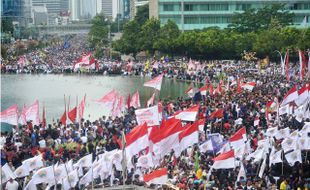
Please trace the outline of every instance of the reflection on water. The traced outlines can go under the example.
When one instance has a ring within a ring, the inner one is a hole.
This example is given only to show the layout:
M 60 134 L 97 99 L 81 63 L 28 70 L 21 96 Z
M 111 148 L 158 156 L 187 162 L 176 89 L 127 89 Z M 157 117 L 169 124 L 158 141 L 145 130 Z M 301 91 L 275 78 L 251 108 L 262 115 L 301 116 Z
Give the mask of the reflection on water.
M 109 113 L 107 109 L 94 102 L 94 100 L 98 100 L 105 94 L 113 89 L 117 90 L 122 95 L 127 99 L 129 93 L 133 94 L 137 89 L 140 93 L 141 106 L 145 105 L 146 100 L 151 97 L 154 89 L 142 86 L 144 82 L 150 79 L 146 77 L 106 76 L 64 75 L 1 75 L 1 111 L 16 103 L 18 104 L 20 111 L 24 103 L 28 106 L 33 103 L 35 99 L 38 99 L 40 104 L 40 113 L 44 102 L 46 110 L 47 121 L 51 123 L 52 119 L 56 120 L 61 117 L 64 110 L 64 94 L 66 95 L 68 103 L 68 98 L 70 95 L 70 106 L 71 108 L 75 106 L 78 98 L 79 102 L 83 97 L 85 93 L 87 97 L 87 104 L 85 110 L 85 117 L 92 120 Z M 182 82 L 178 82 L 172 79 L 164 79 L 160 93 L 160 98 L 165 98 L 169 97 L 174 98 L 178 96 L 183 96 L 186 90 L 191 85 Z

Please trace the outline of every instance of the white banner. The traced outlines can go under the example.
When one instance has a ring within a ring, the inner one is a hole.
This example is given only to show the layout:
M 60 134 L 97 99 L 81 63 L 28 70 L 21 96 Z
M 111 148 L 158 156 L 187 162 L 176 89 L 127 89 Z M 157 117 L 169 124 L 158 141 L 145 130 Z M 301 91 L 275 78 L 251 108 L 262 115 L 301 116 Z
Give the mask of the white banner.
M 159 118 L 158 107 L 157 105 L 155 106 L 143 109 L 139 109 L 135 111 L 137 121 L 139 125 L 141 125 L 145 122 L 146 122 L 148 126 L 152 126 L 159 125 Z

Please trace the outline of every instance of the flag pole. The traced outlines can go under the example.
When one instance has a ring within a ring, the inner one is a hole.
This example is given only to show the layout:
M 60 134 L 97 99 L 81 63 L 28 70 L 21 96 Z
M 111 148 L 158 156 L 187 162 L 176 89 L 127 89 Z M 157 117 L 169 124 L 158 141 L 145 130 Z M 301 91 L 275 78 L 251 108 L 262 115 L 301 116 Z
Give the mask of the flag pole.
M 76 113 L 75 124 L 77 122 L 78 116 L 78 95 L 76 95 Z
M 64 102 L 65 114 L 67 118 L 66 104 L 66 98 L 64 93 Z M 66 126 L 67 123 L 66 120 L 64 125 Z
M 122 134 L 122 154 L 123 160 L 122 158 L 123 164 L 122 162 L 123 178 L 123 186 L 125 185 L 126 177 L 127 164 L 126 153 L 125 147 L 126 147 L 125 131 L 123 127 Z

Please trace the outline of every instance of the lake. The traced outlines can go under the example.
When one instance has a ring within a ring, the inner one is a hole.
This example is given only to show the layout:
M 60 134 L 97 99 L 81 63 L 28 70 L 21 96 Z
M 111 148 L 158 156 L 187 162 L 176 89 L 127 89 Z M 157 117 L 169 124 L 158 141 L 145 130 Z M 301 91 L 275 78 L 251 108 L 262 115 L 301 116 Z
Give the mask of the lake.
M 76 104 L 76 100 L 78 96 L 78 103 L 83 97 L 85 93 L 87 95 L 84 116 L 87 119 L 93 120 L 97 119 L 103 115 L 108 115 L 110 111 L 93 101 L 99 99 L 108 92 L 114 89 L 124 96 L 126 101 L 128 94 L 132 94 L 138 90 L 140 94 L 140 98 L 141 106 L 144 106 L 146 101 L 150 98 L 155 89 L 143 86 L 143 82 L 150 80 L 150 77 L 111 76 L 87 75 L 43 75 L 20 74 L 15 75 L 1 74 L 1 111 L 16 103 L 18 105 L 20 113 L 24 103 L 28 106 L 32 104 L 36 99 L 39 100 L 41 118 L 43 104 L 45 104 L 47 123 L 51 123 L 52 119 L 56 120 L 60 118 L 64 111 L 64 95 L 66 95 L 67 101 L 70 95 L 70 108 L 73 108 Z M 165 98 L 169 97 L 174 98 L 184 95 L 186 90 L 190 87 L 190 83 L 180 82 L 173 79 L 164 78 L 160 94 L 160 98 Z

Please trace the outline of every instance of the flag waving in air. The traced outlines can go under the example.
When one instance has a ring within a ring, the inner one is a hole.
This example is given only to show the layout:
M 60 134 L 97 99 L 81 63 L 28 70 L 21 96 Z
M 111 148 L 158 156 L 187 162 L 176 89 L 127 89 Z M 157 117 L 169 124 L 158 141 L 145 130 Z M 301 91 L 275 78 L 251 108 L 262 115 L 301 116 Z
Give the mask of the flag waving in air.
M 144 86 L 149 87 L 156 88 L 154 89 L 160 90 L 161 88 L 161 86 L 163 78 L 163 74 L 160 75 L 149 81 L 144 83 Z
M 18 123 L 18 108 L 16 104 L 12 106 L 5 110 L 1 112 L 0 119 L 1 122 L 6 123 L 13 125 L 17 125 Z

